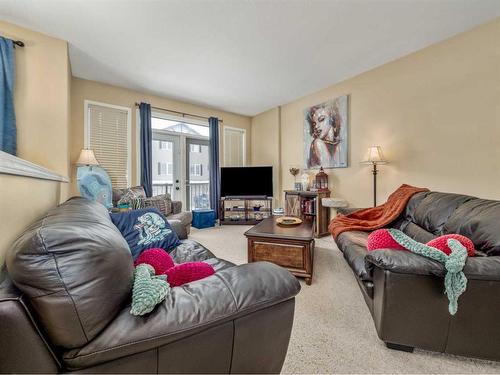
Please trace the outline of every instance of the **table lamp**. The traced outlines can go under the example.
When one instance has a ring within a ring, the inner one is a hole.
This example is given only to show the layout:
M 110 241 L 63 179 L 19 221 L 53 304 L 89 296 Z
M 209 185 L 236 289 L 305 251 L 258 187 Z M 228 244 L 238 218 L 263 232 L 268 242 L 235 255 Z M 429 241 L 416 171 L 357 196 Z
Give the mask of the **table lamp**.
M 100 165 L 96 158 L 94 153 L 93 150 L 89 149 L 82 149 L 80 153 L 79 157 L 76 163 L 77 166 L 87 166 L 91 167 Z
M 377 205 L 376 200 L 376 177 L 378 172 L 377 165 L 382 164 L 387 164 L 387 159 L 386 161 L 384 157 L 380 146 L 373 146 L 368 149 L 366 156 L 362 162 L 361 160 L 361 164 L 366 164 L 374 166 L 372 170 L 373 176 L 373 181 L 374 203 L 374 207 Z

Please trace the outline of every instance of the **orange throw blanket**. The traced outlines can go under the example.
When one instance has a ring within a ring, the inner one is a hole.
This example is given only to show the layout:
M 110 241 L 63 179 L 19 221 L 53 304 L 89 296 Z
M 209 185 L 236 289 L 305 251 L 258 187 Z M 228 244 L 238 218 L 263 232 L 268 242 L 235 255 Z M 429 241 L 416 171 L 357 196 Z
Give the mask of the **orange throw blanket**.
M 368 231 L 379 229 L 389 224 L 398 218 L 405 208 L 410 198 L 415 194 L 419 192 L 430 191 L 425 188 L 420 188 L 405 184 L 403 184 L 394 192 L 389 196 L 387 202 L 379 206 L 356 211 L 348 215 L 339 215 L 330 222 L 329 229 L 335 240 L 342 232 L 355 230 Z

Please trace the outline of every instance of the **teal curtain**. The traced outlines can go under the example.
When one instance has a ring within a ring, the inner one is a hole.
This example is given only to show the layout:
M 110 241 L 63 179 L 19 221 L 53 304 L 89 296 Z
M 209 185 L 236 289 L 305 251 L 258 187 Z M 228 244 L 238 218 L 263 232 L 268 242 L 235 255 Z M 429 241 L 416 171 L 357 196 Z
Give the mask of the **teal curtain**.
M 13 96 L 15 71 L 14 46 L 12 40 L 0 37 L 0 122 L 0 150 L 1 150 L 16 156 L 17 148 L 17 135 Z

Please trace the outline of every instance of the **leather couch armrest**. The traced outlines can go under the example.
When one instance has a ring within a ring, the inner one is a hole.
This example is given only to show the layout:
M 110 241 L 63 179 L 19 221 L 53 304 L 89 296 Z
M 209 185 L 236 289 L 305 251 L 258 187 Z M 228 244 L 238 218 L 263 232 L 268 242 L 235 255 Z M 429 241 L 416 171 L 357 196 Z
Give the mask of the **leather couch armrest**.
M 464 268 L 464 273 L 468 279 L 473 280 L 479 280 L 500 281 L 500 256 L 490 256 L 488 257 L 469 257 Z
M 293 298 L 300 291 L 300 284 L 288 271 L 276 265 L 266 262 L 255 262 L 225 269 L 207 278 L 179 287 L 172 288 L 171 292 L 163 303 L 157 306 L 153 312 L 143 317 L 132 316 L 129 312 L 130 307 L 125 308 L 97 337 L 84 347 L 67 351 L 63 354 L 63 359 L 68 369 L 84 368 L 122 357 L 146 351 L 167 344 L 217 325 L 266 308 Z
M 438 262 L 420 255 L 412 253 L 408 251 L 403 251 L 384 249 L 380 250 L 371 251 L 365 256 L 366 268 L 371 272 L 375 266 L 376 267 L 393 272 L 397 273 L 421 275 L 433 275 L 443 277 L 445 274 L 445 268 Z
M 441 277 L 445 277 L 445 267 L 440 263 L 420 255 L 405 251 L 399 251 L 385 249 L 368 252 L 365 258 L 367 268 L 371 271 L 373 267 L 377 267 L 397 273 L 424 275 L 432 275 Z M 463 271 L 467 278 L 471 280 L 479 280 L 500 281 L 500 256 L 493 256 L 489 257 L 468 257 Z
M 172 213 L 173 214 L 177 214 L 181 212 L 182 212 L 182 202 L 180 201 L 171 201 Z
M 180 240 L 187 239 L 188 237 L 187 229 L 185 225 L 179 220 L 173 220 L 167 219 L 168 222 L 172 228 L 176 233 Z

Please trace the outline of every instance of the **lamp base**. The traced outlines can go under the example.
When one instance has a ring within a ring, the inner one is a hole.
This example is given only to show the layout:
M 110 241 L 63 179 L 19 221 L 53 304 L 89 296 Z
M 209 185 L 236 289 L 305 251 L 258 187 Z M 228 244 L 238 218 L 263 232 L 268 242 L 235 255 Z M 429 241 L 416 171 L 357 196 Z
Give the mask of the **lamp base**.
M 372 171 L 373 175 L 373 203 L 374 201 L 373 206 L 376 207 L 377 205 L 377 173 L 378 175 L 377 164 L 375 163 L 373 163 L 373 167 Z

